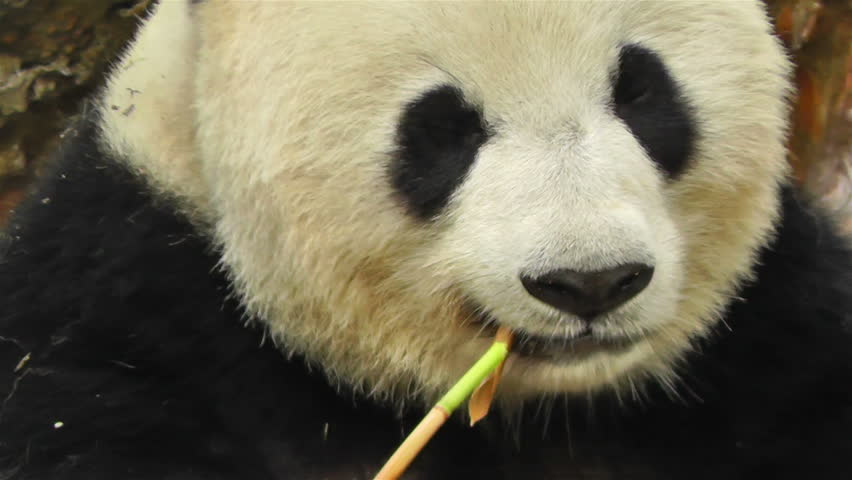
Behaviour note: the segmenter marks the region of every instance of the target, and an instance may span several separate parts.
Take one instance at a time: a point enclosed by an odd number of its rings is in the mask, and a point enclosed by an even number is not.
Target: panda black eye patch
[[[447,204],[451,195],[462,182],[474,161],[479,149],[488,137],[486,126],[478,110],[464,101],[463,93],[453,86],[441,86],[423,94],[404,108],[397,129],[397,147],[391,166],[391,180],[394,188],[400,195],[412,213],[421,219],[428,220],[438,214]]]
[[[690,110],[675,81],[671,76],[661,58],[651,50],[635,45],[626,45],[620,52],[617,75],[613,87],[614,112],[628,127],[651,158],[655,162],[670,176],[675,176],[684,169],[692,152],[696,134],[694,119]]]

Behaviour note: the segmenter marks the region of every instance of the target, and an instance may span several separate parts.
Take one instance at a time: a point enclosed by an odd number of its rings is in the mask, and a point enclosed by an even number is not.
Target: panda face
[[[683,95],[657,53],[636,45],[599,45],[600,85],[574,73],[568,58],[552,79],[571,98],[561,109],[549,106],[553,101],[525,89],[524,79],[515,80],[518,86],[492,101],[482,87],[490,77],[440,82],[408,102],[397,121],[396,150],[389,160],[389,177],[398,201],[407,212],[425,227],[441,233],[422,250],[430,270],[444,272],[449,289],[457,291],[473,319],[467,322],[478,337],[492,335],[496,326],[508,326],[520,336],[514,369],[585,370],[592,362],[638,353],[652,336],[667,329],[675,314],[683,273],[683,245],[665,198],[666,187],[686,167],[694,142],[696,122]],[[539,112],[516,113],[519,108],[536,108]],[[523,389],[541,388],[539,380]],[[528,125],[535,114],[540,125]],[[542,70],[534,64],[528,70]]]
[[[615,143],[612,137],[594,138],[565,124],[556,126],[554,143],[534,136],[506,143],[519,128],[503,123],[499,129],[486,122],[482,110],[466,102],[460,89],[441,84],[412,101],[400,116],[397,139],[399,149],[391,159],[391,182],[411,214],[425,221],[438,220],[455,192],[468,189],[470,198],[457,197],[452,223],[460,227],[457,240],[458,258],[477,259],[455,275],[462,280],[474,273],[471,290],[485,292],[474,297],[487,297],[489,292],[500,292],[480,305],[523,305],[535,298],[550,309],[523,312],[526,317],[544,313],[551,317],[535,328],[537,337],[550,337],[563,346],[552,350],[573,350],[576,335],[590,335],[615,311],[645,289],[653,278],[658,256],[666,262],[661,269],[667,277],[674,276],[668,264],[677,261],[677,245],[663,238],[653,238],[647,217],[666,218],[661,200],[634,194],[662,190],[652,164],[669,178],[683,169],[693,144],[695,126],[683,97],[657,55],[632,44],[621,49],[609,103],[600,104],[597,115],[610,116],[602,121],[625,124],[603,127],[621,134],[625,129],[635,140],[624,139],[620,151],[595,146],[592,142]],[[624,191],[630,176],[645,169],[647,185],[634,185],[634,193]],[[529,317],[512,326],[522,334],[530,325]],[[593,191],[577,193],[578,186],[596,185]],[[474,163],[489,165],[473,174],[469,173]],[[660,232],[676,238],[671,224]],[[639,158],[638,166],[618,159]],[[601,151],[584,156],[581,152],[597,148]],[[641,205],[659,209],[642,213]],[[515,219],[524,217],[529,219],[526,227]],[[512,277],[512,270],[517,271],[510,285],[502,280]],[[602,173],[611,183],[594,179]],[[654,252],[652,245],[663,245],[662,251]],[[529,151],[540,140],[540,151]],[[540,230],[531,236],[530,226]],[[494,322],[504,323],[502,314]]]
[[[518,331],[519,345],[508,362],[501,394],[513,398],[624,386],[651,376],[669,384],[674,362],[713,327],[739,282],[750,273],[755,250],[765,243],[775,219],[778,183],[786,173],[783,150],[787,65],[757,2],[588,2],[412,3],[234,2],[199,4],[200,42],[218,61],[199,63],[195,94],[198,158],[208,195],[205,206],[228,268],[250,311],[262,319],[285,350],[301,353],[337,380],[379,396],[429,401],[453,382],[487,347],[497,325]]]

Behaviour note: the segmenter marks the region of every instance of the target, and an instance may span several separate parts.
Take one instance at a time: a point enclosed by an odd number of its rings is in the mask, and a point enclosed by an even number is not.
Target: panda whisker
[[[562,337],[562,344],[561,346],[563,350],[567,348],[569,340],[571,333],[571,329],[570,325],[567,325],[563,318],[559,320],[563,323],[562,327],[564,331]]]
[[[478,329],[477,333],[477,337],[485,337],[485,331],[489,329],[493,329],[496,328],[495,322],[491,320],[486,318],[486,320],[482,322],[482,326]]]
[[[611,389],[616,398],[617,403],[620,408],[624,408],[625,404],[625,403],[621,395],[621,389],[618,384],[614,385],[612,389]]]
[[[670,371],[656,374],[655,376],[659,384],[664,387],[664,391],[671,400],[677,401],[680,403],[685,404],[683,397],[676,387],[676,375]]]
[[[553,408],[556,400],[554,396],[550,395],[546,395],[544,402],[544,413],[542,433],[542,439],[546,439],[550,425]]]
[[[521,445],[521,437],[525,403],[521,402],[518,407],[515,413],[514,417],[514,421],[512,423],[512,428],[510,429],[513,439],[514,444],[516,449],[520,449]]]
[[[595,396],[590,388],[587,388],[585,392],[585,400],[587,420],[590,423],[594,423],[596,417],[596,413]]]
[[[636,386],[636,382],[632,377],[628,376],[626,380],[630,390],[632,400],[641,404],[642,400]]]
[[[571,425],[571,399],[567,393],[562,395],[563,402],[562,406],[564,413],[564,425],[567,441],[568,452],[569,458],[574,458],[573,442]]]

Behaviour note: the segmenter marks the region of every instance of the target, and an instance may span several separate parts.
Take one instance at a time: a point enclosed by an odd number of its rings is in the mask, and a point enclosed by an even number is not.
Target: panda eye
[[[409,209],[417,216],[424,219],[435,216],[447,203],[451,195],[462,182],[482,145],[487,139],[487,129],[478,110],[466,102],[460,89],[449,86],[441,86],[422,95],[407,106],[402,113],[397,129],[397,147],[391,167],[391,177],[393,186]]]
[[[629,75],[621,74],[615,87],[613,96],[616,106],[625,106],[642,102],[648,100],[652,93],[651,87],[641,79],[630,78]]]
[[[695,134],[695,127],[691,112],[677,85],[660,57],[652,51],[636,45],[628,45],[621,49],[618,65],[618,72],[613,85],[612,92],[614,112],[626,125],[651,159],[670,175],[675,175],[683,169],[692,151]]]
[[[613,99],[616,106],[623,106],[640,103],[650,100],[654,92],[654,82],[661,82],[664,89],[668,75],[660,59],[653,53],[640,47],[631,45],[623,48],[619,57],[618,75],[613,88]],[[666,94],[662,90],[660,94]]]

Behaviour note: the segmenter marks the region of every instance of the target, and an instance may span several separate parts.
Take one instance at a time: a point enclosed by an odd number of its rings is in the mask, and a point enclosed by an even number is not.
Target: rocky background
[[[819,196],[829,208],[838,212],[845,230],[852,235],[852,0],[768,0],[769,8],[775,22],[776,29],[797,64],[796,79],[798,93],[793,114],[793,129],[790,140],[789,157],[797,179],[810,191]]]
[[[0,225],[42,168],[62,136],[63,128],[78,111],[81,99],[98,87],[110,62],[132,35],[139,20],[153,0],[118,1],[114,0],[0,0]],[[766,0],[777,30],[797,64],[796,80],[799,90],[795,105],[789,157],[797,179],[839,214],[847,231],[852,233],[852,74],[852,0]]]
[[[0,0],[0,224],[6,217],[55,148],[69,119],[79,111],[80,102],[99,85],[110,62],[130,38],[151,0],[122,1],[112,0]]]

